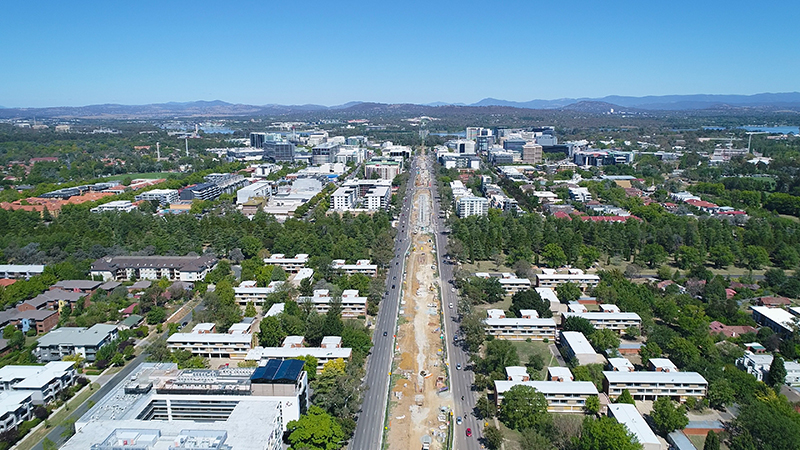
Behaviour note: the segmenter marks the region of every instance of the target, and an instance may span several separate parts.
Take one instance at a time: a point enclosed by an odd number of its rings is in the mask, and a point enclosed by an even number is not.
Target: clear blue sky
[[[244,104],[339,104],[350,101],[427,103],[437,101],[473,103],[487,96],[514,101],[612,95],[739,94],[800,91],[800,5],[789,1],[755,2],[707,0],[643,1],[380,1],[201,1],[8,1],[0,10],[0,105],[8,107],[73,106],[103,103],[137,104],[217,99]]]

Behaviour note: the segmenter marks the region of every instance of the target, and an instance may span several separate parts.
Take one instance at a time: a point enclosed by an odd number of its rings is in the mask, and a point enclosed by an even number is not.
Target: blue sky
[[[74,106],[103,103],[141,104],[174,101],[215,100],[252,104],[339,104],[354,100],[399,103],[458,102],[471,103],[487,97],[519,101],[573,97],[599,97],[607,95],[742,94],[800,91],[800,8],[792,1],[755,2],[706,0],[660,2],[640,1],[391,1],[155,1],[5,2],[0,16],[0,105],[8,107]]]

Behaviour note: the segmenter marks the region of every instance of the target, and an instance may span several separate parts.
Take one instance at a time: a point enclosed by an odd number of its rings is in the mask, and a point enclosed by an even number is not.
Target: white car
[[[452,309],[453,308],[453,304],[451,303],[449,303],[449,308]]]

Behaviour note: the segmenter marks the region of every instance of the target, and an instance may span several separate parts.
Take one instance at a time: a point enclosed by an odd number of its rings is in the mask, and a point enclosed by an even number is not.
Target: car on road
[[[449,303],[449,308],[452,309],[453,308],[453,304],[451,303]]]
[[[471,437],[472,436],[472,432],[471,428],[467,428],[466,431],[466,435],[467,437]]]
[[[458,416],[456,420],[456,424],[459,425],[463,424],[462,423],[462,417],[460,416]]]
[[[387,330],[386,332],[385,330],[383,333],[383,336],[387,336],[388,334]]]
[[[395,285],[393,283],[392,288],[393,289],[395,289]]]
[[[457,370],[461,370],[461,365],[459,362],[456,366],[456,368]]]

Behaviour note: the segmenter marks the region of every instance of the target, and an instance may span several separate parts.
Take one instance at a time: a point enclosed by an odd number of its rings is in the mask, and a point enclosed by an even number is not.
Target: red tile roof
[[[555,218],[562,219],[566,219],[571,221],[572,219],[570,215],[562,211],[558,211],[553,214],[553,215]]]

